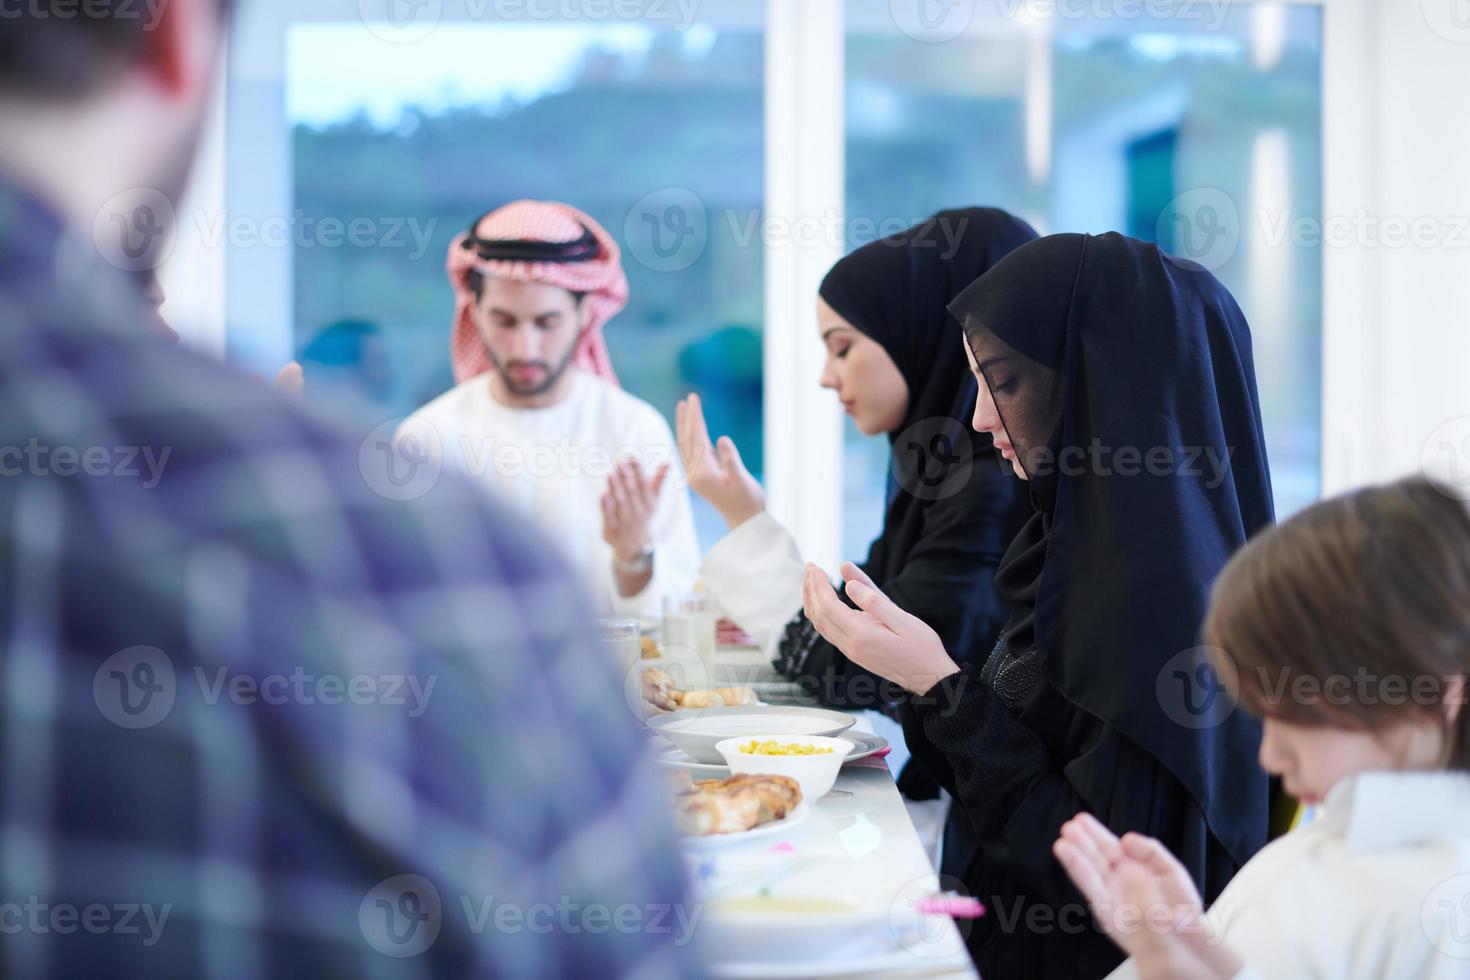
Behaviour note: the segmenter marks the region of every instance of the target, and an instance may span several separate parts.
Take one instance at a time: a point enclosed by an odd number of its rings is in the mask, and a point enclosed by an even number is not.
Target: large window
[[[782,514],[822,561],[839,550],[860,559],[882,518],[888,443],[847,431],[838,475],[835,429],[813,415],[838,406],[816,392],[810,250],[784,245],[765,220],[827,212],[840,188],[847,248],[947,207],[989,203],[1020,214],[1043,232],[1124,230],[1205,263],[1231,288],[1251,322],[1279,513],[1294,511],[1319,493],[1321,430],[1321,244],[1308,232],[1321,217],[1321,7],[1312,3],[1142,3],[1102,0],[713,0],[596,5],[536,0],[305,0],[241,5],[230,60],[223,216],[208,214],[197,229],[208,244],[224,239],[228,355],[262,373],[295,356],[306,359],[310,396],[367,428],[413,409],[452,384],[446,341],[453,299],[442,268],[449,241],[481,212],[519,196],[568,200],[600,220],[623,246],[632,299],[607,334],[624,385],[665,413],[690,389],[705,394],[712,428],[733,435],[753,469],[770,459],[785,500]],[[765,417],[761,381],[784,373],[764,404],[799,388],[803,399]],[[695,505],[703,545],[722,531],[712,510]],[[837,92],[845,98],[845,130],[838,131]]]
[[[1206,264],[1229,287],[1250,320],[1278,509],[1282,516],[1314,500],[1319,491],[1321,375],[1321,248],[1290,231],[1321,218],[1321,8],[1278,4],[1181,4],[1166,17],[1161,4],[1049,3],[933,4],[894,4],[912,16],[889,17],[888,4],[848,0],[846,96],[847,225],[850,230],[918,219],[942,208],[976,204],[1002,207],[1029,220],[1040,232],[1120,230]],[[844,549],[860,555],[879,525],[888,463],[886,439],[865,439],[848,424],[845,459]]]
[[[630,303],[606,328],[608,342],[622,385],[672,418],[676,400],[691,390],[704,394],[712,427],[735,437],[748,464],[759,473],[762,460],[762,248],[753,228],[762,204],[763,47],[758,23],[554,20],[443,20],[431,28],[350,20],[281,22],[284,53],[277,72],[241,73],[232,96],[233,143],[255,146],[251,135],[274,124],[289,132],[290,173],[278,192],[293,231],[286,256],[243,254],[233,260],[244,278],[266,288],[232,294],[233,324],[257,322],[256,329],[232,329],[231,353],[261,370],[289,355],[302,358],[308,377],[308,397],[368,427],[412,411],[454,384],[447,350],[454,299],[445,274],[445,250],[474,217],[517,198],[563,200],[589,213],[619,241],[630,286]],[[246,210],[259,211],[270,190],[255,152],[235,156],[231,195]],[[723,530],[711,508],[698,507],[696,516],[705,545]],[[259,324],[262,299],[278,310],[285,323]]]

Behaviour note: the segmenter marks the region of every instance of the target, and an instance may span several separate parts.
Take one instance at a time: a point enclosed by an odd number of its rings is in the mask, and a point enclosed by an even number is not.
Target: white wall
[[[822,372],[824,352],[812,324],[820,279],[842,255],[841,243],[805,240],[795,234],[769,237],[765,255],[764,395],[765,471],[769,511],[795,534],[803,556],[834,573],[841,555],[842,499],[842,418],[831,395],[811,382]],[[768,0],[766,26],[765,219],[770,227],[798,229],[801,222],[833,215],[840,228],[844,211],[844,132],[842,87],[828,83],[844,76],[843,0]]]
[[[1328,0],[1324,30],[1324,218],[1366,229],[1347,228],[1347,242],[1324,246],[1324,492],[1418,472],[1426,443],[1441,462],[1452,461],[1440,443],[1457,443],[1462,458],[1470,422],[1470,226],[1470,166],[1470,26],[1449,30],[1452,0]],[[1419,222],[1440,240],[1395,245],[1368,224],[1368,219]]]
[[[211,241],[208,230],[210,222],[201,218],[222,214],[225,204],[225,131],[228,67],[228,58],[223,58],[218,72],[212,116],[203,134],[192,179],[178,209],[175,246],[167,262],[158,271],[166,299],[161,314],[178,331],[183,343],[219,358],[226,352],[227,297],[226,250]]]

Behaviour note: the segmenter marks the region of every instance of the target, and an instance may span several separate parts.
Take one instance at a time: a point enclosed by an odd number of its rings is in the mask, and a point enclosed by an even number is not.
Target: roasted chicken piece
[[[750,829],[758,824],[761,811],[761,800],[753,794],[736,794],[697,792],[679,799],[676,804],[676,824],[680,832],[689,836],[732,833]]]
[[[760,801],[761,815],[759,822],[782,819],[801,802],[802,796],[799,783],[791,777],[771,774],[735,774],[723,780],[698,782],[694,783],[696,791],[711,791],[705,787],[718,787],[717,791],[728,794],[753,794]]]
[[[801,801],[800,785],[793,779],[784,776],[738,774],[723,780],[700,781],[693,784],[694,792],[679,799],[676,804],[676,823],[681,833],[693,836],[744,831],[773,820],[784,819]]]

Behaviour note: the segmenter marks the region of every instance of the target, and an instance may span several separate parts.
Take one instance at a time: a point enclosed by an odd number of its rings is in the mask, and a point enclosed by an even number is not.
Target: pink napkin
[[[958,919],[973,919],[983,917],[986,913],[983,903],[972,897],[954,894],[938,894],[925,899],[917,900],[910,903],[915,910],[925,915],[945,915]]]

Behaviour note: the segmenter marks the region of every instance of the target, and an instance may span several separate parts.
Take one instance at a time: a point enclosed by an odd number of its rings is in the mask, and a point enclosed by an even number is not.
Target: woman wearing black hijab
[[[1256,764],[1260,728],[1242,712],[1231,712],[1197,639],[1211,582],[1232,552],[1274,516],[1247,322],[1228,293],[1210,273],[1131,238],[1054,235],[1018,249],[951,303],[979,388],[974,427],[994,435],[998,449],[1028,486],[1035,510],[996,571],[996,589],[1015,608],[994,650],[961,667],[930,628],[892,605],[854,566],[843,566],[852,607],[837,601],[820,569],[808,568],[804,602],[817,628],[853,660],[921,695],[904,708],[905,731],[916,757],[957,797],[981,847],[963,880],[991,911],[968,936],[982,976],[1101,977],[1120,962],[1050,851],[1063,821],[1087,810],[1116,832],[1137,831],[1159,837],[1184,864],[1208,903],[1267,839],[1267,778]]]
[[[973,208],[941,212],[900,234],[869,243],[837,262],[824,279],[819,290],[818,326],[829,355],[821,384],[834,389],[865,434],[887,433],[892,452],[884,525],[862,566],[904,608],[926,619],[955,649],[989,648],[1006,615],[990,581],[997,562],[1027,513],[1024,495],[1002,470],[989,436],[975,433],[964,422],[977,385],[953,352],[961,341],[960,325],[946,312],[949,300],[1013,249],[1037,236],[1028,225],[1000,210]],[[800,610],[803,566],[791,536],[764,512],[762,494],[727,437],[711,447],[696,395],[679,404],[677,429],[691,487],[720,509],[732,531],[710,550],[700,574],[729,617],[772,647],[778,669],[834,706],[881,707],[900,698],[902,690],[854,667],[815,631]],[[934,794],[909,772],[902,788],[919,797]]]

